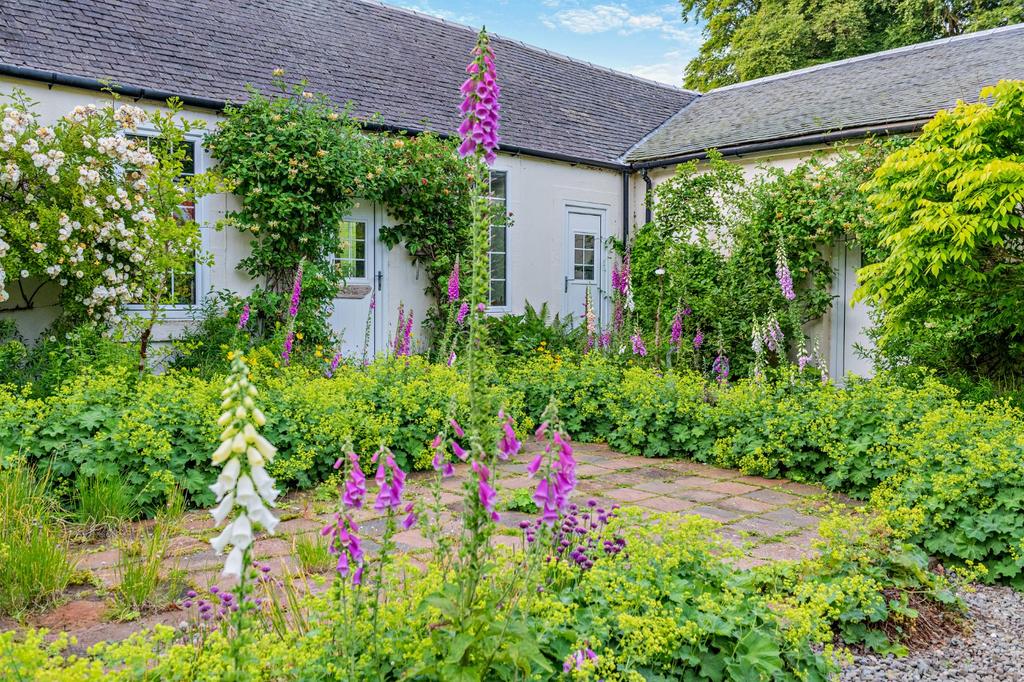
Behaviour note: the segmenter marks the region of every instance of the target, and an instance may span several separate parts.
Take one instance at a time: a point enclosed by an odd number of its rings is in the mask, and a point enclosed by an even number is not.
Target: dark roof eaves
[[[146,100],[156,102],[164,102],[175,97],[187,106],[221,112],[229,102],[193,95],[103,81],[98,79],[27,67],[0,63],[0,76],[6,76],[61,86],[85,89],[99,92],[109,90],[134,100]],[[628,164],[582,157],[510,145],[502,145],[498,150],[502,152],[595,167],[610,170],[625,171],[630,169]],[[414,134],[422,133],[426,130],[383,123],[363,122],[363,126],[370,129],[377,129]],[[442,137],[451,137],[446,133],[435,133]]]
[[[754,153],[834,143],[852,139],[865,138],[875,135],[892,135],[918,132],[932,117],[888,122],[880,124],[793,136],[727,146],[719,148],[710,147],[671,156],[631,161],[629,166],[635,170],[646,170],[671,166],[694,160],[706,159],[711,150],[715,149],[724,156],[741,156]]]

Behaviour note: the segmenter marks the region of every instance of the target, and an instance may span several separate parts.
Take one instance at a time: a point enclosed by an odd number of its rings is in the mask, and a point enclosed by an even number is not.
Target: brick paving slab
[[[621,502],[635,502],[652,497],[654,493],[644,491],[631,488],[619,488],[607,491],[606,495]]]
[[[716,506],[723,508],[746,513],[760,513],[775,510],[777,506],[745,497],[738,496],[722,499],[716,502]]]
[[[693,514],[701,516],[705,518],[725,523],[728,523],[740,518],[741,514],[709,506],[701,506],[692,509],[685,512],[685,514]]]
[[[794,493],[798,495],[806,496],[821,495],[825,493],[824,489],[818,486],[788,481],[781,482],[775,481],[776,486],[783,489],[788,492]]]
[[[791,530],[793,527],[757,516],[743,519],[731,524],[730,527],[737,530],[755,533],[760,536],[769,537],[781,534]]]
[[[700,463],[692,463],[691,470],[694,474],[710,478],[723,479],[730,479],[735,477],[739,472],[732,470],[724,469]]]
[[[731,481],[719,482],[708,485],[705,489],[714,492],[718,492],[730,495],[739,495],[760,490],[757,486]]]
[[[682,478],[676,479],[675,483],[682,488],[704,489],[717,482],[716,479],[708,478],[700,476],[688,476]]]
[[[660,496],[638,501],[637,506],[643,507],[663,512],[679,512],[694,508],[696,503],[663,496]]]
[[[816,517],[804,514],[792,508],[783,508],[781,509],[763,514],[764,518],[793,526],[805,528],[813,526],[816,527],[819,521]]]
[[[671,494],[678,491],[680,487],[677,482],[656,481],[648,481],[632,486],[636,489],[657,494]]]
[[[690,489],[686,490],[681,490],[671,494],[672,496],[680,499],[703,503],[714,502],[727,496],[722,493],[717,493],[705,490],[697,489]]]
[[[581,464],[576,467],[576,475],[584,477],[597,476],[607,474],[609,470],[603,467],[593,464]]]
[[[799,497],[775,490],[762,489],[747,494],[744,496],[763,502],[779,505],[786,505],[795,503],[801,499]]]
[[[641,459],[641,462],[636,462],[631,459],[623,459],[610,459],[605,462],[601,466],[608,469],[634,469],[644,465],[645,461]]]

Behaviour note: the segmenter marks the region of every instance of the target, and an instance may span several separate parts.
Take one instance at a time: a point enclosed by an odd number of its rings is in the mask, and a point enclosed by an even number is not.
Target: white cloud
[[[449,10],[434,7],[428,0],[421,0],[417,1],[402,1],[398,2],[399,6],[450,21],[464,24],[473,25],[480,23],[477,17],[467,14],[462,14]]]
[[[666,23],[665,18],[657,14],[634,14],[624,5],[599,4],[586,8],[563,9],[548,17],[541,18],[548,27],[560,27],[576,33],[586,34],[599,33],[615,30],[624,35],[645,30],[658,29]]]
[[[662,56],[661,60],[655,63],[635,65],[627,67],[624,70],[635,75],[682,88],[685,67],[691,56],[680,51],[670,51]]]

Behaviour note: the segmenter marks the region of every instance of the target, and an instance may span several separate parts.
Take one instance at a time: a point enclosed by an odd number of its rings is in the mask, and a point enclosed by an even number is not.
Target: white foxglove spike
[[[213,517],[216,525],[221,525],[231,512],[234,506],[234,492],[229,491],[222,499],[217,507],[211,511]]]

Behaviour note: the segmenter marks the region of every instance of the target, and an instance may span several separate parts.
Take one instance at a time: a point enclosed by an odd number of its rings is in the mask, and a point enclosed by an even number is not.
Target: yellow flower
[[[299,333],[296,333],[296,338],[297,340],[301,340],[303,339],[303,335],[301,332],[297,332]]]

